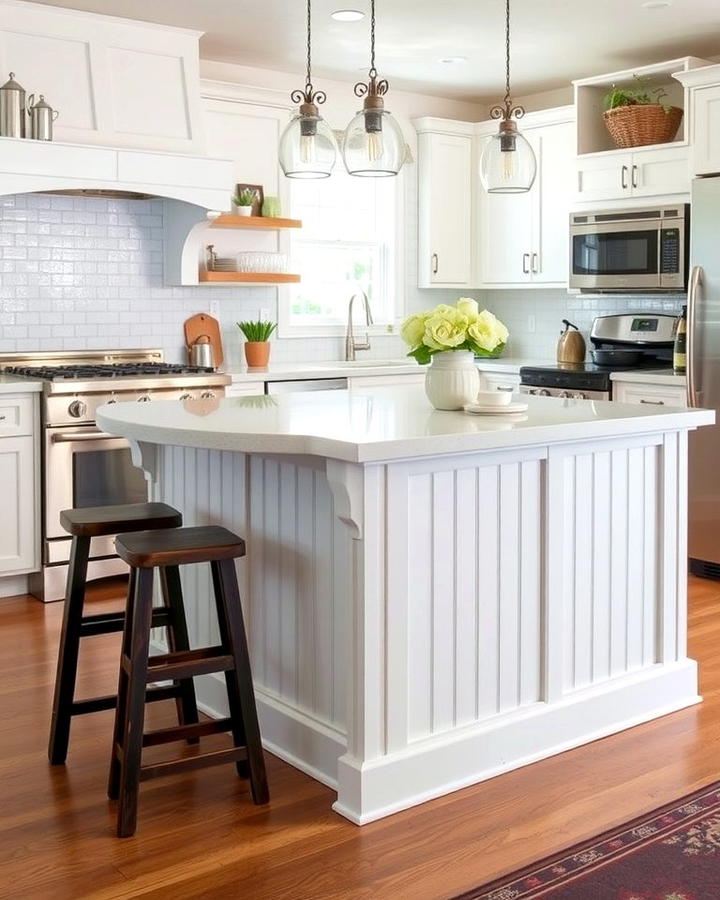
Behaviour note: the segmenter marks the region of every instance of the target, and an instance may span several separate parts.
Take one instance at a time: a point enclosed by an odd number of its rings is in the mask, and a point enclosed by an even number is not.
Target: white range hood
[[[154,151],[123,149],[56,142],[44,142],[0,137],[0,194],[56,191],[69,192],[84,191],[89,192],[112,191],[149,195],[183,201],[209,210],[220,211],[228,209],[233,185],[233,163],[229,160]]]

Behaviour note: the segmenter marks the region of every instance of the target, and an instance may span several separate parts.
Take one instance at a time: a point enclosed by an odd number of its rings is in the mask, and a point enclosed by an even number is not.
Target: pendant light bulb
[[[384,97],[388,90],[388,81],[379,78],[375,65],[375,0],[371,0],[371,57],[367,83],[359,82],[354,87],[355,97],[363,98],[363,108],[359,110],[346,129],[342,146],[343,157],[347,170],[351,175],[367,177],[384,177],[397,175],[403,165],[405,156],[405,141],[401,128],[389,111],[384,108]]]
[[[313,179],[328,177],[331,173],[337,157],[337,145],[332,130],[319,113],[318,106],[326,101],[326,94],[322,91],[316,91],[312,85],[311,68],[311,1],[307,0],[307,56],[306,83],[303,90],[294,90],[291,95],[292,102],[299,105],[298,111],[282,133],[279,144],[279,163],[286,177],[293,178]]]
[[[513,106],[510,89],[510,0],[506,0],[506,91],[503,104],[494,106],[490,111],[491,119],[501,119],[498,132],[489,139],[482,153],[480,164],[480,179],[487,193],[522,193],[530,190],[536,177],[537,165],[535,154],[531,145],[518,129],[517,120],[523,117],[525,112],[522,106]]]

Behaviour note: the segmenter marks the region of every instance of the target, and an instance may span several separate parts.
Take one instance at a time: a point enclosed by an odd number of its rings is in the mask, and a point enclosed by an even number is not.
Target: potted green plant
[[[251,216],[254,204],[257,198],[257,193],[253,190],[245,188],[237,192],[233,198],[233,202],[235,206],[237,214],[241,216]]]
[[[604,121],[617,147],[626,148],[670,142],[675,137],[683,115],[683,109],[662,102],[668,94],[662,86],[652,86],[649,77],[634,75],[635,87],[619,87],[613,84],[604,97],[605,104]]]
[[[264,367],[268,365],[270,353],[270,346],[269,339],[276,329],[276,324],[268,321],[254,320],[256,321],[245,321],[236,323],[246,340],[245,345],[245,356],[248,367],[253,368]]]

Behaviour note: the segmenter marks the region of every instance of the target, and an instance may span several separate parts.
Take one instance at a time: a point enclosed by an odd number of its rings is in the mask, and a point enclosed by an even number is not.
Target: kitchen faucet
[[[360,290],[358,294],[353,294],[349,302],[348,313],[348,320],[345,344],[346,348],[345,357],[346,361],[355,361],[355,354],[357,350],[366,350],[370,349],[370,344],[369,335],[366,330],[365,342],[359,343],[355,341],[353,329],[353,303],[356,298],[361,295],[365,311],[366,323],[366,327],[373,325],[373,319],[367,295],[364,291]]]

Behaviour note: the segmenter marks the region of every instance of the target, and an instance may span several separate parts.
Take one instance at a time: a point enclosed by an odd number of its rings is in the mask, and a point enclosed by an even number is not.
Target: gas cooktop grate
[[[84,364],[55,366],[8,366],[3,371],[8,374],[50,381],[71,380],[84,380],[135,377],[181,376],[214,373],[212,368],[206,367],[158,362]]]

